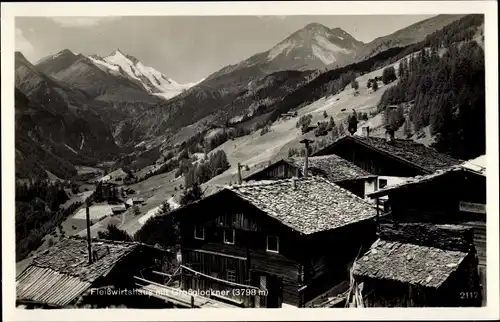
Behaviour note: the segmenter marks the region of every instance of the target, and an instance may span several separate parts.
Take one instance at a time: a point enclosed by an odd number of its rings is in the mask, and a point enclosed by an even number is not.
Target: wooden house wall
[[[426,173],[422,171],[395,159],[395,158],[373,150],[369,148],[351,140],[344,140],[322,151],[318,156],[321,155],[335,154],[349,161],[368,172],[376,175],[385,176],[408,177],[420,175]]]
[[[181,220],[181,248],[183,264],[209,275],[226,279],[227,269],[236,269],[237,283],[258,286],[256,276],[269,275],[269,279],[276,277],[280,286],[275,288],[274,293],[282,293],[270,295],[280,297],[283,302],[293,305],[298,305],[299,269],[302,254],[298,250],[299,244],[299,235],[284,225],[262,213],[251,205],[237,198],[230,193],[220,193],[211,199],[190,207],[189,220]],[[269,235],[279,236],[279,253],[275,253],[266,251],[266,238]],[[205,289],[212,286],[206,283],[197,282],[187,275],[184,279],[184,288],[190,288]],[[235,229],[234,245],[223,243],[223,229]],[[203,225],[205,229],[205,240],[194,239],[194,225]],[[224,208],[219,207],[224,203]]]
[[[457,305],[446,303],[448,299],[447,294],[439,292],[438,289],[421,287],[414,285],[393,281],[380,280],[369,278],[358,279],[358,282],[363,282],[363,297],[365,307],[452,307],[456,307]]]
[[[376,223],[372,220],[365,221],[353,224],[331,231],[315,234],[305,239],[303,246],[308,251],[308,262],[305,263],[304,269],[303,284],[307,286],[301,295],[304,303],[309,302],[317,296],[344,281],[349,281],[350,269],[358,254],[363,254],[373,243],[376,239]]]
[[[295,177],[298,175],[298,168],[287,163],[282,161],[275,164],[259,172],[254,174],[249,180],[264,180],[283,179]]]
[[[447,295],[449,301],[456,306],[468,307],[475,306],[481,306],[482,301],[482,297],[478,265],[478,261],[475,252],[473,250],[461,263],[459,268],[454,272],[450,276],[443,284],[440,288],[440,292]]]

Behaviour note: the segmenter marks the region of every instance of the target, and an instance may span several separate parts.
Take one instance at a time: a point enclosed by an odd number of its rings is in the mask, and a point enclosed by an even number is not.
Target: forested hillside
[[[476,41],[472,40],[479,32],[477,27],[481,22],[482,17],[468,16],[429,36],[426,40],[427,49],[422,48],[418,54],[414,55],[408,60],[401,60],[398,73],[399,83],[386,91],[379,102],[380,110],[388,105],[410,102],[414,103],[409,114],[415,132],[427,126],[430,126],[431,134],[436,136],[435,146],[439,151],[447,153],[457,158],[470,159],[485,153],[485,79],[484,52],[482,48]],[[440,50],[445,52],[440,58],[439,54]]]
[[[65,209],[59,207],[69,199],[61,182],[50,183],[49,181],[40,179],[34,179],[27,183],[16,183],[15,199],[16,221],[16,261],[22,260],[33,250],[38,248],[43,242],[43,238],[48,234],[55,234],[56,228],[72,213],[82,204],[74,203]]]

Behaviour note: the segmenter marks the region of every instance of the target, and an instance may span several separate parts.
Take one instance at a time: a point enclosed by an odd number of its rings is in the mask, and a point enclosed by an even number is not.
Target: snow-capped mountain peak
[[[93,63],[101,69],[116,75],[120,75],[128,78],[141,85],[151,94],[159,96],[168,99],[180,94],[184,90],[185,90],[197,84],[180,84],[171,79],[152,67],[144,65],[140,60],[130,55],[125,54],[119,49],[115,49],[109,56],[103,57],[96,55],[87,56]]]
[[[303,28],[295,32],[290,36],[269,50],[267,57],[267,61],[271,61],[282,58],[300,60],[304,59],[309,60],[318,60],[318,64],[328,65],[338,60],[341,56],[353,53],[357,48],[363,44],[355,39],[346,32],[339,28],[331,29],[319,23],[310,23]]]

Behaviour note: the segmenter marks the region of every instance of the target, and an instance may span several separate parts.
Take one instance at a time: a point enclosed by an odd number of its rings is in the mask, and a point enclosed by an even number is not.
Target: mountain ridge
[[[344,65],[347,64],[364,60],[381,52],[394,47],[403,47],[423,40],[426,36],[467,15],[464,14],[440,14],[415,23],[384,36],[378,37],[362,46],[350,59],[346,59]],[[334,68],[341,67],[342,65],[333,63],[327,67]]]
[[[15,104],[16,158],[16,172],[20,177],[27,176],[33,173],[44,176],[44,170],[50,171],[63,179],[75,174],[74,164],[83,164],[112,157],[118,154],[119,150],[113,138],[111,130],[108,125],[91,106],[91,99],[82,91],[64,85],[37,70],[19,51],[15,56],[16,69],[15,90],[16,97]]]

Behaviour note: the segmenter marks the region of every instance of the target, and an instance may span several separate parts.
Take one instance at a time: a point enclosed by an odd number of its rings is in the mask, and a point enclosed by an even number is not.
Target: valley
[[[90,207],[91,237],[98,237],[112,224],[133,238],[150,219],[161,215],[165,204],[172,209],[183,206],[183,200],[198,184],[206,197],[224,185],[232,185],[238,182],[238,164],[243,165],[242,175],[246,176],[281,158],[287,158],[292,151],[304,152],[300,141],[306,138],[313,140],[313,149],[318,149],[347,134],[348,119],[355,110],[359,120],[355,135],[363,135],[362,127],[369,127],[371,136],[384,137],[387,124],[386,107],[393,105],[401,109],[402,122],[395,131],[396,138],[413,140],[430,146],[446,137],[448,143],[456,139],[445,126],[438,128],[435,121],[423,120],[416,131],[408,131],[417,121],[411,114],[415,107],[445,122],[456,124],[445,108],[441,111],[424,104],[421,98],[398,96],[403,82],[407,88],[424,91],[425,81],[420,84],[421,71],[403,80],[400,69],[414,56],[438,53],[438,59],[445,59],[455,74],[454,58],[475,72],[473,63],[455,52],[446,56],[447,50],[458,43],[467,47],[478,61],[481,51],[472,43],[475,39],[480,43],[482,23],[472,16],[441,16],[365,45],[339,28],[331,29],[318,24],[307,25],[265,52],[256,54],[238,64],[227,66],[198,82],[183,85],[117,49],[106,57],[77,55],[68,48],[33,65],[19,52],[16,57],[16,176],[20,183],[38,177],[51,182],[68,195],[58,203],[44,208],[47,215],[57,213],[59,218],[48,226],[35,220],[37,238],[31,238],[25,228],[24,247],[33,248],[19,256],[21,261],[37,250],[43,250],[64,236],[87,236],[84,200],[96,197],[98,188],[103,196]],[[481,85],[473,88],[461,73],[453,82],[462,97],[469,98]],[[316,135],[316,128],[331,119],[335,124],[335,131],[331,128],[324,134]],[[303,133],[298,121],[310,114],[310,130]],[[26,209],[35,209],[36,201],[21,200]],[[393,70],[395,79],[384,80],[387,70]],[[425,61],[430,71],[438,68]],[[450,36],[448,30],[464,31]],[[63,215],[61,209],[71,209],[71,213]],[[437,71],[432,77],[445,77]]]

